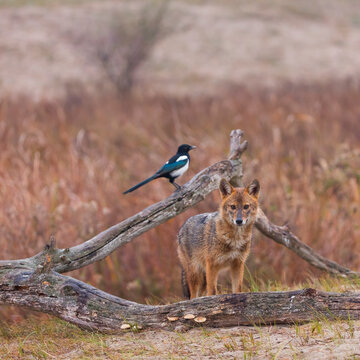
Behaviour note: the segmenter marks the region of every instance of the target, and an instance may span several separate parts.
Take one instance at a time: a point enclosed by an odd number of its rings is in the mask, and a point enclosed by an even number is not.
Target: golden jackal
[[[182,274],[182,281],[184,296],[188,298],[200,297],[206,290],[207,296],[217,294],[217,279],[219,271],[224,268],[230,267],[232,279],[232,292],[242,292],[244,265],[250,251],[252,229],[256,218],[260,185],[256,178],[245,188],[235,188],[223,178],[219,186],[222,201],[218,212],[201,214],[189,218],[181,228],[178,237],[178,254],[183,269]]]

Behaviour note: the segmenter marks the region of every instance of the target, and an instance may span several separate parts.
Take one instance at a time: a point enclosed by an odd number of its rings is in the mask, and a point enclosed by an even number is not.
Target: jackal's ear
[[[231,185],[227,180],[223,178],[220,182],[219,189],[222,197],[226,197],[230,195],[233,191],[233,187]]]
[[[254,179],[247,187],[246,189],[249,194],[257,198],[258,198],[259,193],[260,189],[260,185],[258,180],[256,179]]]

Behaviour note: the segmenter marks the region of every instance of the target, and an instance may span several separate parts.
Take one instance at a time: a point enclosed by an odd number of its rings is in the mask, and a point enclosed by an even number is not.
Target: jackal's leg
[[[199,296],[203,296],[206,295],[206,289],[207,285],[206,280],[206,273],[204,272],[202,276],[202,282],[200,287]]]
[[[232,282],[232,291],[233,293],[242,292],[243,283],[244,267],[245,262],[238,259],[237,259],[232,262],[230,270],[231,274]]]
[[[217,293],[217,281],[219,269],[217,266],[215,266],[211,260],[207,260],[206,263],[206,280],[207,292],[207,296],[216,295]]]
[[[190,299],[192,299],[200,296],[200,292],[202,284],[202,275],[195,272],[189,272],[188,277],[188,281],[190,292]]]

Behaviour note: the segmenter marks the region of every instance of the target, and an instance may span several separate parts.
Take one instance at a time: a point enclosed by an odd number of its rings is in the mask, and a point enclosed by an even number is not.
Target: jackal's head
[[[234,188],[226,179],[221,179],[219,187],[220,193],[222,198],[222,202],[220,208],[220,213],[223,219],[232,224],[239,226],[243,226],[249,224],[253,224],[255,220],[258,206],[258,198],[260,187],[258,180],[254,179],[246,188]]]

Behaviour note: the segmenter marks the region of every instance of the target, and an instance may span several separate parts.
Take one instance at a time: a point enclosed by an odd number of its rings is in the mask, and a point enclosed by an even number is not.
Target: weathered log
[[[0,288],[0,304],[12,304],[52,314],[86,329],[107,332],[120,332],[150,328],[155,328],[171,330],[186,330],[195,326],[218,327],[226,327],[244,325],[277,324],[287,324],[302,323],[317,319],[332,319],[355,320],[360,319],[360,293],[329,293],[308,289],[284,292],[244,293],[221,295],[197,298],[189,301],[184,301],[167,305],[155,306],[138,304],[110,295],[82,282],[55,272],[46,272],[38,275],[30,271],[16,270],[2,278],[2,284]]]

